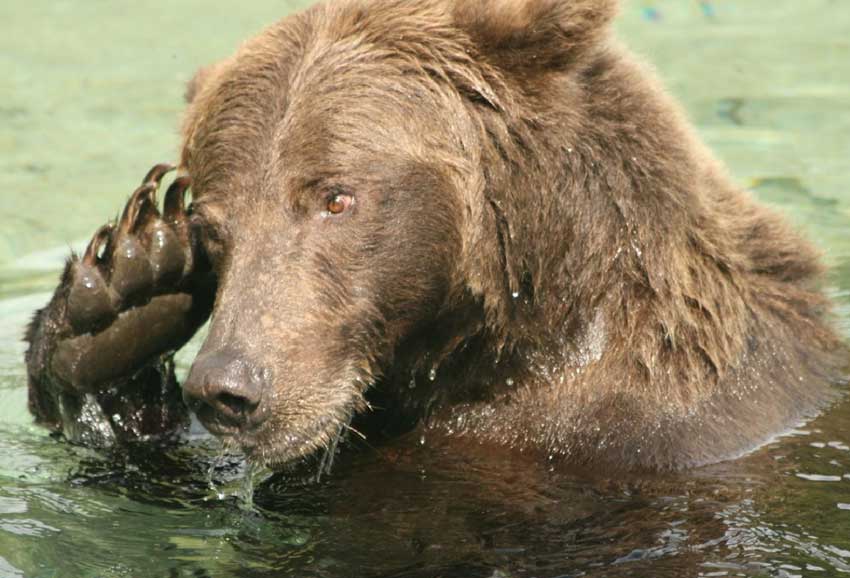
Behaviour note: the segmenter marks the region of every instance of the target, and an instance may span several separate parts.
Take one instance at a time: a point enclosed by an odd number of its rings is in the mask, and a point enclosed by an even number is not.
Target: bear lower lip
[[[205,429],[211,434],[229,444],[236,446],[250,459],[255,456],[264,454],[269,449],[271,449],[271,445],[262,440],[262,433],[259,428],[249,426],[245,427],[223,424],[214,420],[208,423],[200,420]]]
[[[202,421],[201,422],[202,424],[207,431],[217,437],[234,437],[240,433],[240,429],[236,427],[226,426],[220,425],[222,424],[212,423],[208,424]]]
[[[217,437],[234,437],[249,432],[255,428],[248,424],[235,422],[213,415],[209,415],[209,412],[199,411],[195,415],[206,430]]]
[[[259,429],[265,420],[263,415],[258,411],[255,415],[246,417],[241,415],[232,416],[224,414],[215,410],[210,406],[205,404],[192,408],[199,421],[207,431],[217,436],[223,437],[225,436],[229,437],[241,434],[251,433]]]
[[[266,428],[257,428],[247,431],[241,431],[220,435],[239,448],[249,461],[256,462],[272,468],[281,467],[287,464],[304,458],[320,450],[323,446],[315,444],[315,440],[321,437],[320,427],[285,432],[275,431]]]

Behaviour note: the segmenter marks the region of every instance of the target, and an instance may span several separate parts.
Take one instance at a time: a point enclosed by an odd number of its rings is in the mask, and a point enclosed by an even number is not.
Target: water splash
[[[240,510],[247,511],[253,511],[254,488],[272,475],[273,471],[261,464],[249,461],[240,455],[231,453],[227,446],[223,446],[211,462],[206,475],[207,486],[212,492],[205,500],[225,501],[234,497]]]
[[[245,511],[254,511],[254,506],[253,498],[255,488],[273,474],[272,470],[263,465],[252,462],[248,462],[237,496],[239,500],[239,508]]]
[[[228,454],[226,447],[221,447],[220,451],[211,462],[207,472],[207,486],[214,494],[216,499],[220,501],[225,499],[226,495],[222,488],[216,483],[216,474],[217,470],[222,469]]]
[[[92,447],[106,448],[114,446],[117,439],[111,423],[98,402],[95,396],[91,394],[86,394],[76,416],[73,411],[60,401],[60,410],[63,414],[64,434],[70,439],[79,441],[84,445]]]

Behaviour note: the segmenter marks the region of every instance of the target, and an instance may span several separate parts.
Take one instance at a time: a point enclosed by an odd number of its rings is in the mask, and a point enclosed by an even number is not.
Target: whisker
[[[336,434],[332,436],[327,445],[324,453],[319,465],[315,480],[318,483],[321,479],[322,475],[330,475],[336,452],[337,446],[342,434],[344,422],[339,428]]]
[[[367,441],[367,436],[352,426],[348,424],[343,424],[343,427],[348,430],[352,432],[361,438],[362,440]]]

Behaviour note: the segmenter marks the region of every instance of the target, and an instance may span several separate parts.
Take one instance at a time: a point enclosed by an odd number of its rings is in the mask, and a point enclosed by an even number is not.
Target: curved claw
[[[111,241],[115,228],[114,224],[110,223],[102,226],[95,232],[84,253],[82,261],[86,266],[91,267],[95,266],[98,262],[101,249]]]
[[[100,263],[108,257],[111,245],[114,241],[114,224],[107,224],[102,226],[95,232],[80,261],[71,263],[71,281],[67,299],[67,318],[73,330],[80,334],[88,331],[98,323],[113,318],[115,313]],[[100,257],[102,249],[104,257]]]
[[[168,173],[176,169],[175,165],[168,163],[162,163],[156,165],[150,169],[142,181],[141,185],[154,184],[158,187],[163,177]]]
[[[191,180],[189,176],[179,176],[169,187],[165,195],[163,214],[166,221],[170,224],[174,224],[182,222],[185,218],[185,194],[191,184]]]
[[[131,233],[138,234],[143,230],[154,223],[159,221],[161,216],[156,204],[155,191],[148,195],[139,197],[136,217],[135,221],[131,224]]]
[[[119,220],[118,229],[118,234],[123,235],[132,232],[136,226],[140,212],[144,209],[146,204],[156,205],[155,192],[156,194],[156,184],[150,183],[141,186],[134,191],[129,199]]]

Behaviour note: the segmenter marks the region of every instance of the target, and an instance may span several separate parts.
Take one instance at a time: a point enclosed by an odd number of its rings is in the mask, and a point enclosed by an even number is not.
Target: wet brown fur
[[[220,287],[211,333],[199,357],[233,351],[267,374],[273,390],[264,402],[269,424],[243,444],[258,457],[280,462],[329,444],[357,412],[386,424],[405,416],[443,434],[472,436],[586,462],[666,469],[717,461],[749,450],[831,400],[844,350],[825,320],[829,304],[815,286],[821,272],[817,252],[779,217],[734,185],[648,69],[610,37],[608,26],[616,11],[616,0],[346,0],[316,6],[268,28],[230,59],[204,71],[190,86],[182,162],[193,178],[197,217],[205,221],[206,247],[218,271]],[[355,195],[355,210],[338,220],[320,217],[324,201],[337,190]]]

